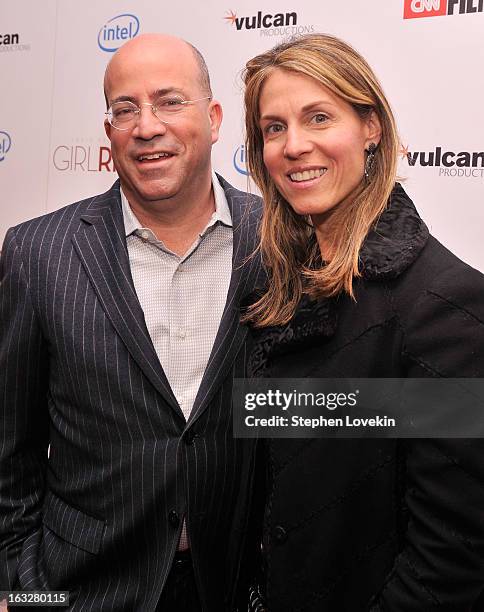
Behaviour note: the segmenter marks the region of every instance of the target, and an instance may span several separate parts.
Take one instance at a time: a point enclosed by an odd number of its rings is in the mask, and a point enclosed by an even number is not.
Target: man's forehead
[[[151,96],[157,94],[158,90],[178,90],[182,93],[187,93],[195,86],[198,79],[198,66],[189,46],[185,44],[185,53],[181,55],[174,55],[170,49],[162,53],[160,47],[157,53],[134,53],[127,55],[121,55],[113,58],[107,68],[105,78],[105,88],[109,96],[138,94],[135,90],[141,90]]]
[[[184,41],[175,37],[160,35],[143,35],[129,41],[117,51],[109,63],[106,71],[107,75],[125,71],[129,72],[134,68],[141,70],[166,70],[171,68],[186,71],[195,70],[197,62],[192,48]]]

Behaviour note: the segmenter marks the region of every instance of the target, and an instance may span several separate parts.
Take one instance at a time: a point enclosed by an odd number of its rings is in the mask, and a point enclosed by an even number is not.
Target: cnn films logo
[[[250,174],[248,170],[247,165],[246,149],[244,143],[235,150],[233,157],[233,165],[236,171],[241,174],[245,176],[249,176]]]
[[[4,131],[0,131],[0,162],[4,161],[11,147],[11,139],[10,135],[6,132]]]
[[[484,151],[475,152],[446,150],[443,146],[436,146],[434,150],[428,151],[410,151],[408,147],[402,145],[400,151],[402,159],[406,159],[410,167],[438,168],[438,175],[444,177],[475,178],[484,178]]]
[[[315,31],[314,25],[302,25],[298,23],[298,15],[295,11],[283,13],[265,13],[258,11],[256,15],[246,16],[239,16],[232,10],[226,12],[224,19],[226,23],[234,27],[236,31],[259,31],[260,36],[266,37],[281,36],[290,36],[311,33]]]
[[[121,14],[112,18],[101,27],[98,34],[98,45],[100,49],[106,52],[114,53],[125,42],[133,38],[138,34],[140,27],[139,19],[133,14]]]
[[[19,33],[8,33],[6,34],[0,34],[0,52],[30,51],[30,44],[26,43],[20,44],[20,37]]]
[[[62,172],[116,172],[113,161],[110,147],[104,145],[88,144],[61,144],[56,146],[53,152],[52,160],[55,170]]]
[[[423,17],[442,16],[446,15],[451,16],[462,14],[479,13],[484,11],[484,0],[404,0],[404,19],[410,19]]]

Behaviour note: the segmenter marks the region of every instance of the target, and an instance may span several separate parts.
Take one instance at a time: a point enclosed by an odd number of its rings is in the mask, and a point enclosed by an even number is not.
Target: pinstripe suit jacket
[[[118,181],[109,191],[12,228],[6,236],[0,270],[0,393],[1,434],[0,439],[0,588],[70,590],[72,611],[154,611],[175,553],[184,514],[204,611],[232,610],[240,553],[244,537],[253,450],[252,442],[232,438],[231,399],[232,377],[245,375],[245,329],[239,325],[238,299],[252,289],[261,270],[257,259],[245,260],[254,247],[261,200],[234,189],[221,179],[232,214],[234,231],[233,272],[226,305],[216,340],[188,424],[183,416],[156,355],[131,278],[124,231]]]

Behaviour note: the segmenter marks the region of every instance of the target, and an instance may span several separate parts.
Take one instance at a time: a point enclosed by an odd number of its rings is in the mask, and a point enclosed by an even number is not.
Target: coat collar
[[[227,375],[238,353],[243,346],[248,331],[246,326],[240,325],[240,316],[239,305],[243,296],[253,291],[254,287],[261,285],[262,269],[259,256],[254,256],[257,244],[257,228],[261,217],[262,207],[260,198],[234,188],[218,174],[216,175],[225,193],[231,214],[233,227],[233,248],[232,275],[227,296],[227,300],[213,348],[187,425],[189,427],[204,411]]]
[[[395,279],[404,272],[417,258],[427,242],[429,235],[428,228],[418,214],[413,203],[398,182],[391,195],[388,205],[365,240],[360,251],[360,267],[363,279],[370,281],[383,281]],[[335,333],[338,321],[338,297],[314,301],[305,294],[300,302],[293,318],[287,325],[251,330],[256,341],[248,366],[248,376],[265,376],[268,358],[316,342],[323,337],[330,337]]]
[[[420,217],[412,201],[407,195],[401,185],[397,183],[392,193],[387,207],[381,215],[375,226],[369,233],[363,244],[360,254],[362,277],[371,280],[380,280],[396,278],[410,266],[417,258],[427,242],[429,235],[428,228]]]
[[[126,242],[121,205],[119,178],[107,192],[92,199],[81,217],[83,223],[72,239],[75,248],[101,304],[105,312],[127,349],[154,386],[165,398],[179,417],[183,419],[183,413],[179,407],[160,364],[150,337],[132,279]]]
[[[130,353],[155,387],[166,399],[184,424],[185,420],[154,349],[132,279],[127,248],[121,203],[119,179],[109,191],[90,200],[81,217],[83,223],[73,237],[73,243],[102,305],[111,322]],[[238,304],[241,297],[253,289],[260,273],[260,261],[258,257],[250,257],[256,246],[257,226],[261,211],[261,198],[236,190],[218,176],[229,206],[233,225],[233,270],[225,308],[209,361],[189,420],[188,427],[204,411],[222,383],[244,341],[247,329],[239,324]]]

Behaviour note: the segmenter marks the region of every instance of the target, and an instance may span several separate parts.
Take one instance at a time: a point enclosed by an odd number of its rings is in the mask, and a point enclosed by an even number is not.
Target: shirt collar
[[[225,193],[215,173],[212,170],[212,184],[215,202],[215,210],[205,229],[201,232],[201,236],[205,234],[209,228],[213,226],[218,222],[228,227],[232,227],[232,219],[230,210]],[[120,192],[121,196],[122,209],[125,231],[125,235],[128,236],[134,233],[138,230],[144,229],[140,222],[134,213],[121,186]]]

